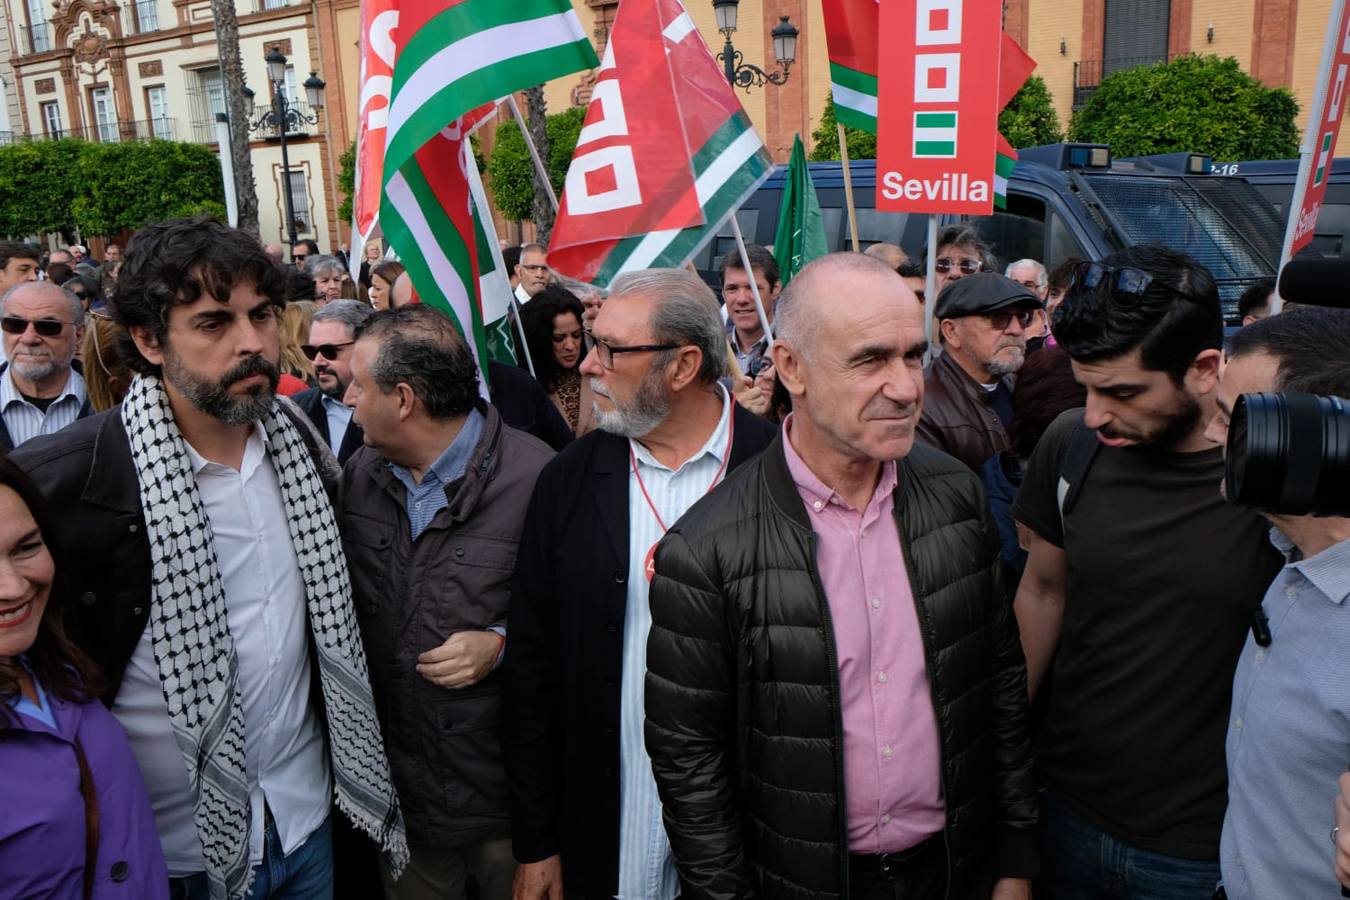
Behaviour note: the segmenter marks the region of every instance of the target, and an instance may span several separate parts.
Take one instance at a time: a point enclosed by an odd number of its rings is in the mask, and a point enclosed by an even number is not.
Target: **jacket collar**
[[[972,378],[960,365],[950,353],[944,351],[932,364],[932,374],[953,390],[982,405],[989,406],[992,401],[992,394]],[[999,380],[1006,387],[1011,389],[1012,385],[1010,376],[1005,376]]]
[[[806,530],[813,530],[807,511],[788,466],[783,443],[786,438],[781,428],[778,434],[762,456],[762,477],[771,499],[786,517]],[[894,489],[895,509],[898,516],[909,486],[908,469],[905,459],[896,461],[896,485]]]
[[[84,501],[134,515],[141,511],[139,481],[119,406],[103,414],[103,420],[96,435],[89,471],[89,475],[81,495]]]

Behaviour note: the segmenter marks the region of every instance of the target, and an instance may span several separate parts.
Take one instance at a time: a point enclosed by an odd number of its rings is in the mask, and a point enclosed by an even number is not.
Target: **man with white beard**
[[[1021,368],[1026,356],[1028,332],[1042,306],[1040,299],[1021,284],[998,274],[985,272],[958,279],[940,293],[935,311],[943,353],[933,362],[926,377],[922,415],[917,431],[917,440],[957,458],[978,473],[989,457],[1009,448],[1007,429],[1012,417],[1012,376]]]
[[[535,486],[516,557],[505,662],[506,692],[503,745],[509,788],[517,900],[570,897],[638,897],[672,900],[680,888],[661,818],[661,805],[643,739],[649,584],[655,545],[686,509],[774,439],[775,428],[733,401],[719,382],[727,370],[726,336],[713,293],[695,273],[661,268],[619,276],[593,324],[594,346],[580,367],[594,389],[598,429],[575,441],[544,467]]]
[[[82,304],[74,294],[46,281],[28,281],[11,288],[0,301],[0,326],[7,363],[0,365],[0,450],[8,451],[36,436],[54,433],[92,412],[82,377],[72,364],[83,335],[85,315]]]

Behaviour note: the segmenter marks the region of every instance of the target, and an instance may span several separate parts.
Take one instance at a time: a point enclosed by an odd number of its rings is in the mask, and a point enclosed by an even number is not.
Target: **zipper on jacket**
[[[948,757],[945,737],[942,732],[942,727],[938,704],[934,659],[931,647],[936,638],[933,630],[931,617],[924,604],[911,557],[911,544],[902,520],[900,507],[896,505],[893,510],[906,570],[909,580],[917,614],[920,621],[925,663],[930,683],[930,698],[939,732],[940,778],[944,807],[943,843],[945,851],[947,876],[944,891],[944,900],[949,900],[951,895],[953,864],[950,846],[950,813],[947,807],[949,796],[947,776]],[[905,496],[901,490],[900,499]]]
[[[841,898],[847,899],[849,895],[849,874],[847,822],[847,801],[843,769],[843,728],[841,690],[839,683],[839,667],[831,614],[828,605],[828,600],[819,574],[817,562],[818,537],[813,530],[808,539],[809,550],[808,569],[816,592],[818,604],[824,621],[824,637],[827,648],[831,674],[830,685],[835,717],[834,744],[834,766],[839,805],[838,821],[840,844],[840,856]]]

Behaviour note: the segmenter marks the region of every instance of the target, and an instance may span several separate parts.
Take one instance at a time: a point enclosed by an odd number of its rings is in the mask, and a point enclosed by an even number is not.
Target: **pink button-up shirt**
[[[896,463],[886,462],[873,495],[864,511],[855,510],[810,470],[787,438],[784,442],[786,461],[818,539],[817,564],[831,617],[838,662],[844,738],[844,772],[849,851],[862,854],[893,853],[915,845],[944,828],[946,811],[941,793],[939,741],[917,612],[893,512],[897,473]],[[791,418],[784,426],[790,437]]]

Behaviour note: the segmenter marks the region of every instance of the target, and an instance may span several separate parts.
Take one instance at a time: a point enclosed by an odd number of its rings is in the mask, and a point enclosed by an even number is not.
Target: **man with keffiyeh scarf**
[[[403,826],[371,697],[366,661],[354,616],[348,572],[332,508],[337,463],[297,409],[275,394],[284,275],[255,238],[206,218],[169,221],[142,229],[128,247],[112,309],[128,336],[122,351],[136,375],[123,405],[50,437],[32,441],[12,457],[33,476],[62,516],[57,536],[74,562],[66,621],[69,633],[101,666],[111,685],[103,699],[126,728],[149,788],[176,898],[329,898],[334,891],[331,807],[377,842],[397,872],[408,858]]]

